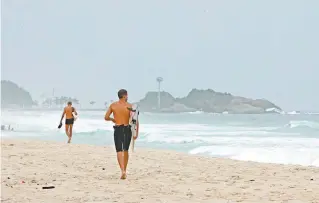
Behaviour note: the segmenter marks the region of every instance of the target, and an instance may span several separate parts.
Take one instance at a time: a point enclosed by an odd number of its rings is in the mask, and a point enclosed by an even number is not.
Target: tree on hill
[[[16,84],[10,81],[2,80],[1,83],[1,106],[4,107],[31,107],[35,104],[34,103],[31,96],[29,92],[28,92],[24,89]]]

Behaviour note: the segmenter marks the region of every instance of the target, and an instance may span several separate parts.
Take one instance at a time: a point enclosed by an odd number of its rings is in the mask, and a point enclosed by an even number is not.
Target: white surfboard
[[[74,107],[71,108],[73,108],[72,113],[74,120],[75,122],[77,120],[78,116],[76,114],[75,116]]]
[[[75,122],[76,121],[78,117],[78,116],[73,113],[72,112],[73,116]]]
[[[133,103],[132,108],[130,111],[130,120],[129,120],[131,127],[132,135],[130,147],[132,149],[132,153],[134,150],[134,146],[135,142],[134,137],[136,136],[137,132],[137,125],[139,113],[138,105]]]

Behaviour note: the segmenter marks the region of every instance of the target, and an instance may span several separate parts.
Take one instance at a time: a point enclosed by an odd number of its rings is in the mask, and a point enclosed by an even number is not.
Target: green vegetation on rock
[[[180,98],[175,98],[167,92],[161,92],[161,109],[157,109],[157,92],[148,92],[146,95],[139,103],[141,110],[146,111],[175,112],[184,112],[201,111],[206,112],[221,113],[225,112],[230,113],[271,113],[267,109],[273,108],[280,111],[282,109],[269,101],[264,99],[253,99],[237,96],[232,95],[229,93],[225,93],[217,92],[211,89],[203,90],[193,89],[186,97]]]
[[[1,107],[8,108],[12,108],[21,107],[19,108],[26,107],[31,107],[35,104],[34,103],[31,96],[29,92],[20,87],[16,84],[10,81],[2,80],[1,83]]]

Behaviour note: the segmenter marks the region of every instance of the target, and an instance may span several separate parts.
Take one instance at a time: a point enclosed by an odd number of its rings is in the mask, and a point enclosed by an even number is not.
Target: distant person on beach
[[[8,129],[9,131],[13,131],[15,129],[11,128],[11,124],[10,126],[9,124]]]
[[[72,135],[73,123],[74,125],[75,118],[73,114],[73,112],[76,116],[78,115],[74,107],[72,107],[72,102],[70,101],[66,104],[68,105],[64,108],[60,122],[60,126],[58,127],[62,126],[62,121],[64,117],[64,115],[66,116],[65,123],[65,130],[66,134],[68,137],[68,142],[66,143],[71,143]]]
[[[128,92],[124,89],[118,90],[118,95],[119,101],[112,103],[108,109],[105,115],[105,121],[111,121],[115,124],[114,126],[114,138],[115,146],[117,154],[117,159],[122,172],[121,179],[126,179],[127,175],[126,174],[126,170],[128,162],[129,156],[128,152],[132,136],[131,126],[129,124],[130,114],[130,110],[133,106],[127,102],[128,98]],[[138,134],[133,139],[137,139]],[[114,118],[109,117],[113,114]],[[137,123],[137,128],[138,130],[139,123]]]
[[[8,130],[6,131],[12,131],[15,129],[11,128],[11,125],[8,125],[8,129],[7,130],[5,125],[1,125],[1,130],[6,130],[4,131]]]

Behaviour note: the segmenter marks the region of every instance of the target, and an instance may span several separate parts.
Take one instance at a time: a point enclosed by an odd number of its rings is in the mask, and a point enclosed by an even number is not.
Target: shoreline
[[[311,167],[318,168],[319,170],[319,165],[310,165],[302,164],[282,163],[270,162],[260,161],[244,160],[234,159],[227,157],[217,156],[213,156],[206,154],[193,154],[188,151],[172,149],[164,147],[160,147],[156,146],[152,147],[145,147],[145,145],[140,146],[136,145],[138,149],[153,151],[151,150],[160,151],[164,151],[173,153],[177,153],[186,155],[191,156],[208,158],[217,159],[223,159],[242,162],[247,162],[265,164],[271,164],[287,166]],[[11,140],[32,141],[51,142],[59,144],[65,144],[67,140],[66,136],[64,137],[59,137],[59,139],[51,139],[49,138],[54,138],[55,136],[46,137],[28,136],[9,136],[7,137],[2,137],[2,139]],[[100,147],[107,147],[111,149],[115,148],[114,147],[114,143],[98,143],[98,144],[93,142],[89,143],[84,143],[75,141],[77,143],[74,143],[74,138],[73,137],[73,142],[72,144],[80,145],[84,145]]]
[[[151,111],[140,111],[140,113],[145,113],[164,114],[190,114],[209,114],[228,115],[275,115],[280,114],[282,113],[272,111],[258,112],[237,113],[214,112],[206,111],[195,110],[189,111],[163,111],[153,110]],[[57,111],[61,111],[63,110],[63,106],[59,108],[1,108],[2,112],[3,110],[10,111]],[[77,107],[76,109],[79,111],[85,112],[90,111],[96,111],[98,112],[107,110],[107,107],[102,108],[81,108]]]
[[[167,150],[137,148],[135,152],[131,153],[128,169],[128,180],[120,180],[120,172],[117,164],[115,150],[110,146],[105,147],[85,144],[66,144],[54,141],[43,141],[16,139],[2,138],[1,142],[2,150],[2,200],[9,202],[112,202],[225,202],[233,202],[237,201],[246,202],[279,202],[297,200],[301,202],[319,202],[319,174],[319,168],[311,166],[307,167],[296,165],[273,164],[242,161],[220,158],[214,158],[188,154]],[[41,186],[50,186],[55,185],[55,189],[43,190]]]

